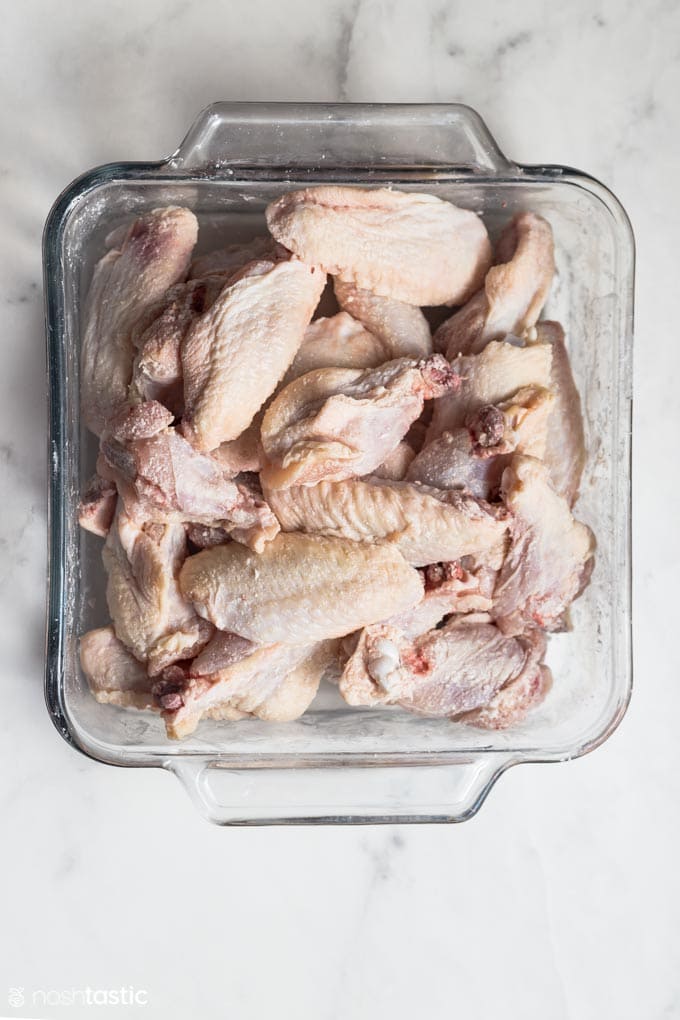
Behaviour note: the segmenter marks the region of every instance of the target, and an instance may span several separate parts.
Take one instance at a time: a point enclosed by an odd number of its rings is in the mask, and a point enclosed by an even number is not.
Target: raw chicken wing
[[[455,359],[453,366],[463,381],[459,391],[447,394],[435,401],[432,420],[427,435],[427,443],[431,442],[443,433],[464,426],[468,416],[487,404],[496,404],[507,399],[524,387],[533,386],[548,389],[550,385],[552,346],[546,343],[536,343],[526,346],[517,346],[512,343],[491,341],[480,354]]]
[[[209,455],[200,454],[172,427],[162,427],[153,434],[134,435],[130,438],[105,438],[102,443],[102,458],[115,481],[128,514],[137,521],[172,522],[191,522],[224,527],[236,539],[259,549],[279,531],[278,524],[264,500],[243,483],[233,480],[224,473],[218,461]],[[133,407],[131,413],[147,419],[152,417],[150,408],[162,406],[151,403]],[[155,426],[162,426],[163,418],[159,412]]]
[[[497,493],[503,471],[508,464],[512,453],[518,452],[542,458],[545,452],[549,421],[554,403],[553,393],[540,387],[524,387],[507,400],[484,406],[469,414],[464,427],[445,432],[426,446],[412,462],[407,473],[408,480],[446,489],[453,488],[461,489],[479,498],[488,500]]]
[[[347,368],[364,369],[378,366],[395,357],[381,341],[348,313],[343,311],[333,316],[318,318],[307,327],[302,344],[284,379],[284,385],[315,369],[328,368]]]
[[[279,247],[270,236],[259,236],[246,243],[228,245],[224,248],[212,251],[194,258],[189,269],[189,279],[203,280],[211,276],[217,276],[224,281],[251,262],[266,259],[273,259]]]
[[[537,631],[518,637],[507,637],[481,613],[453,618],[441,628],[428,631],[414,640],[408,639],[399,629],[382,624],[364,630],[356,650],[345,667],[340,683],[341,694],[351,705],[398,704],[410,711],[431,716],[452,716],[487,704],[500,689],[527,670],[536,672],[545,649],[545,638]]]
[[[280,644],[244,649],[243,654],[218,670],[208,674],[199,674],[193,664],[185,681],[161,681],[155,686],[169,738],[180,739],[194,731],[200,719],[206,715],[215,719],[238,719],[249,715],[272,721],[291,721],[304,713],[315,696],[322,675],[330,663],[336,642],[326,641],[317,644],[292,646]]]
[[[303,644],[339,636],[406,609],[421,599],[422,582],[418,572],[409,567],[396,549],[316,536],[280,534],[258,555],[235,543],[205,550],[187,559],[180,574],[180,585],[185,598],[192,602],[200,615],[214,623],[220,630],[228,630],[261,644],[281,642]]]
[[[540,322],[537,327],[538,340],[551,344],[552,349],[551,376],[550,385],[555,398],[548,424],[545,450],[541,456],[548,467],[553,487],[572,507],[576,500],[586,457],[584,434],[580,397],[573,378],[569,357],[565,346],[563,329],[557,322]]]
[[[491,248],[485,226],[476,214],[429,195],[386,190],[324,186],[286,193],[269,205],[266,211],[267,223],[273,236],[303,260],[360,288],[416,306],[462,303],[481,285],[491,262]]]
[[[567,501],[552,489],[548,468],[538,460],[516,454],[503,474],[502,491],[505,504],[512,515],[511,544],[499,574],[494,593],[494,616],[504,633],[519,633],[528,625],[537,625],[549,631],[562,628],[565,610],[587,585],[593,568],[594,540],[591,530],[573,518]]]
[[[517,677],[496,693],[487,705],[455,717],[455,721],[464,723],[483,729],[495,730],[506,729],[523,721],[529,712],[543,701],[552,687],[552,673],[546,665],[542,664],[536,670],[526,669]]]
[[[420,308],[391,298],[378,295],[336,278],[334,282],[335,293],[339,306],[358,320],[381,344],[388,353],[385,360],[402,357],[423,358],[432,354],[433,344],[429,325]]]
[[[334,482],[325,481],[313,486],[301,486],[284,490],[265,490],[270,505],[285,532],[302,531],[364,543],[383,542],[397,549],[409,563],[418,566],[472,556],[477,561],[499,566],[503,556],[508,524],[504,511],[456,490],[445,491],[416,484],[383,481],[379,479],[366,478]]]
[[[94,696],[98,702],[140,709],[154,709],[155,699],[151,691],[151,684],[145,667],[116,636],[112,625],[86,632],[80,639],[80,656],[81,666]]]
[[[338,480],[371,472],[396,448],[410,426],[422,412],[425,400],[450,391],[459,385],[458,376],[440,355],[424,360],[398,359],[375,369],[320,369],[307,374],[286,387],[271,404],[264,417],[261,436],[267,464],[262,472],[262,481],[267,487],[285,488],[295,485],[309,485],[324,479]]]
[[[325,276],[320,270],[293,259],[286,261],[264,261],[251,263],[227,283],[211,308],[194,322],[182,346],[185,415],[182,426],[183,433],[201,452],[211,451],[226,441],[236,439],[248,426],[259,409],[274,391],[296,354],[325,284]]]
[[[483,288],[461,309],[439,327],[434,339],[436,349],[445,353],[450,360],[459,355],[480,352],[489,340],[499,339],[509,334],[522,335],[534,326],[548,295],[554,274],[554,248],[551,226],[541,217],[529,211],[515,216],[500,238],[496,253],[499,264],[494,265],[487,273]]]
[[[116,635],[140,662],[147,662],[150,675],[154,675],[173,662],[194,656],[212,635],[212,627],[197,616],[190,604],[184,600],[179,590],[177,577],[186,553],[186,539],[183,526],[176,524],[136,524],[120,509],[104,545],[103,558],[108,575],[107,600]]]
[[[94,534],[104,538],[108,533],[116,510],[117,493],[114,483],[95,474],[88,484],[86,488],[78,508],[78,518],[80,526]]]
[[[125,232],[120,249],[111,249],[97,264],[88,296],[81,354],[81,395],[84,419],[89,429],[99,436],[107,421],[127,399],[134,357],[131,335],[135,323],[167,290],[185,275],[196,239],[198,228],[196,218],[188,209],[169,207],[156,210],[139,218]]]
[[[222,285],[218,279],[192,280],[172,287],[158,304],[153,320],[148,323],[146,317],[140,322],[144,328],[133,332],[132,341],[137,350],[133,366],[133,371],[129,394],[130,399],[136,402],[154,400],[160,401],[177,416],[181,416],[183,409],[183,398],[181,348],[184,338],[194,321],[210,307],[220,292]]]

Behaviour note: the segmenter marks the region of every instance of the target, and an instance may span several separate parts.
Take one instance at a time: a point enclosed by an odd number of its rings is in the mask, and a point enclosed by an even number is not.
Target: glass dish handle
[[[405,766],[357,766],[347,765],[288,768],[244,768],[226,767],[210,759],[168,760],[164,766],[179,777],[198,810],[211,822],[222,825],[290,824],[387,823],[426,821],[453,822],[463,821],[475,814],[498,777],[512,762],[506,756],[489,754],[479,759],[458,764]]]
[[[362,172],[389,175],[390,170],[417,170],[421,177],[424,170],[483,176],[516,176],[521,170],[504,156],[483,120],[473,109],[461,104],[273,104],[220,102],[203,109],[173,156],[166,162],[174,170],[230,175],[239,167],[292,171],[299,169],[311,170],[321,166],[356,176]]]

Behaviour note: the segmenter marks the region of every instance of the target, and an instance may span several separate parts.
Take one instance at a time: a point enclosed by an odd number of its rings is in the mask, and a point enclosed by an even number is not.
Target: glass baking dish
[[[110,164],[91,171],[72,183],[54,204],[44,231],[44,258],[50,406],[49,577],[46,648],[46,700],[51,717],[65,740],[90,757],[114,765],[163,767],[179,776],[203,813],[218,823],[461,821],[473,815],[500,774],[516,763],[567,760],[602,744],[623,716],[631,692],[630,455],[634,241],[628,218],[615,197],[592,177],[563,166],[520,166],[503,156],[478,114],[462,105],[247,104],[218,103],[202,112],[175,154],[162,162]],[[263,207],[285,189],[331,182],[427,191],[481,213],[492,235],[516,211],[529,208],[549,218],[556,237],[558,274],[544,315],[564,324],[584,411],[588,459],[576,514],[596,532],[598,548],[593,582],[573,607],[573,633],[551,637],[548,659],[556,680],[547,701],[518,728],[497,733],[411,716],[397,709],[349,709],[329,684],[300,720],[282,725],[250,720],[227,723],[203,722],[193,736],[181,743],[167,741],[160,718],[98,704],[90,694],[78,663],[78,635],[107,621],[100,540],[78,528],[77,507],[82,484],[93,471],[97,443],[81,423],[79,400],[79,338],[81,309],[94,264],[104,251],[104,237],[122,221],[163,204],[190,206],[200,219],[200,250],[264,232]]]

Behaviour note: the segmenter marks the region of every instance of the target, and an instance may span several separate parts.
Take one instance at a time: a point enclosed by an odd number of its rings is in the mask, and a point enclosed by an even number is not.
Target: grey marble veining
[[[676,750],[680,699],[676,588],[680,554],[675,437],[680,427],[676,323],[680,72],[680,9],[674,0],[603,0],[556,5],[391,0],[161,2],[27,0],[4,7],[0,44],[0,348],[0,620],[3,709],[0,716],[3,901],[0,913],[0,1014],[41,1017],[30,998],[35,990],[134,987],[148,991],[148,1004],[135,1012],[147,1018],[343,1018],[464,1016],[468,1020],[584,1020],[680,1017],[680,778]],[[174,779],[160,772],[109,769],[78,756],[59,739],[46,715],[42,695],[45,576],[45,371],[40,254],[42,224],[56,195],[82,170],[113,159],[154,159],[173,150],[200,108],[217,99],[461,100],[480,110],[506,154],[523,162],[571,163],[601,178],[617,192],[634,222],[638,248],[636,388],[636,686],[632,706],[618,733],[595,755],[568,765],[517,769],[504,776],[475,820],[456,828],[216,830],[203,823]],[[92,1017],[93,1007],[53,1007],[45,1016]],[[9,1005],[9,989],[23,989],[24,1007]]]

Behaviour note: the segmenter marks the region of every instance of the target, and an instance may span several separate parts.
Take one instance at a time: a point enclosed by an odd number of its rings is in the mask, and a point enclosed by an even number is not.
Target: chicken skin
[[[432,338],[428,322],[420,308],[395,299],[378,295],[336,278],[334,282],[335,295],[340,307],[361,323],[376,339],[387,353],[386,360],[402,357],[424,358],[433,353]]]
[[[459,491],[445,491],[414,483],[392,482],[374,478],[365,478],[278,490],[264,489],[268,501],[284,532],[304,531],[308,533],[347,539],[357,543],[383,543],[397,549],[408,562],[416,566],[473,557],[474,561],[497,565],[504,552],[508,525],[507,514],[499,507],[494,507]]]
[[[188,558],[180,571],[180,585],[184,597],[193,604],[199,614],[222,630],[231,631],[259,644],[274,643],[302,644],[341,636],[369,623],[384,619],[413,605],[421,598],[423,585],[419,573],[409,566],[396,549],[383,546],[370,546],[343,540],[296,534],[280,534],[258,555],[235,543],[206,550]]]
[[[485,226],[477,215],[430,195],[389,190],[323,186],[286,193],[267,207],[266,216],[269,229],[274,238],[304,261],[362,289],[415,306],[462,303],[480,287],[491,262],[491,248]]]
[[[243,432],[282,378],[297,352],[325,284],[324,273],[293,259],[284,261],[263,261],[251,263],[227,282],[211,308],[194,322],[184,340],[181,353],[184,382],[184,403],[183,434],[201,452],[210,452],[222,443],[236,438]]]
[[[149,674],[153,676],[172,662],[194,656],[212,635],[212,627],[197,615],[190,604],[182,597],[178,584],[178,575],[186,553],[186,538],[184,528],[177,524],[137,524],[119,509],[103,549],[103,560],[108,575],[107,600],[116,635],[140,662],[147,663]]]
[[[348,703],[354,705],[396,704],[418,714],[450,717],[487,705],[498,691],[528,671],[535,675],[545,649],[545,638],[537,631],[518,637],[506,637],[483,613],[452,617],[442,628],[428,631],[414,640],[408,638],[398,629],[382,623],[365,629],[354,653],[345,667],[340,682],[340,692]]]
[[[127,400],[135,352],[131,338],[133,327],[170,287],[184,277],[197,236],[198,225],[195,216],[187,209],[167,206],[142,216],[115,238],[122,246],[109,250],[96,266],[87,301],[81,353],[81,399],[85,424],[97,435],[101,434],[107,422]]]
[[[500,237],[496,251],[497,263],[487,273],[483,288],[461,309],[439,327],[434,338],[435,349],[444,353],[450,361],[459,355],[479,353],[489,341],[503,338],[508,334],[521,336],[534,327],[548,295],[554,274],[554,247],[551,227],[544,218],[530,212],[516,215]]]
[[[263,485],[272,488],[287,488],[294,485],[308,485],[325,479],[337,480],[370,473],[394,450],[423,409],[424,401],[455,389],[460,384],[457,375],[440,355],[424,360],[398,359],[375,369],[321,369],[306,374],[283,389],[268,409],[263,420],[261,438],[267,463],[261,474]]]
[[[562,628],[565,610],[587,585],[593,568],[594,538],[589,528],[573,518],[567,501],[552,488],[548,467],[534,458],[515,455],[503,474],[502,485],[503,500],[512,517],[510,547],[500,571],[494,592],[494,616],[503,632],[511,634],[519,633],[528,625],[536,625],[548,631]]]

